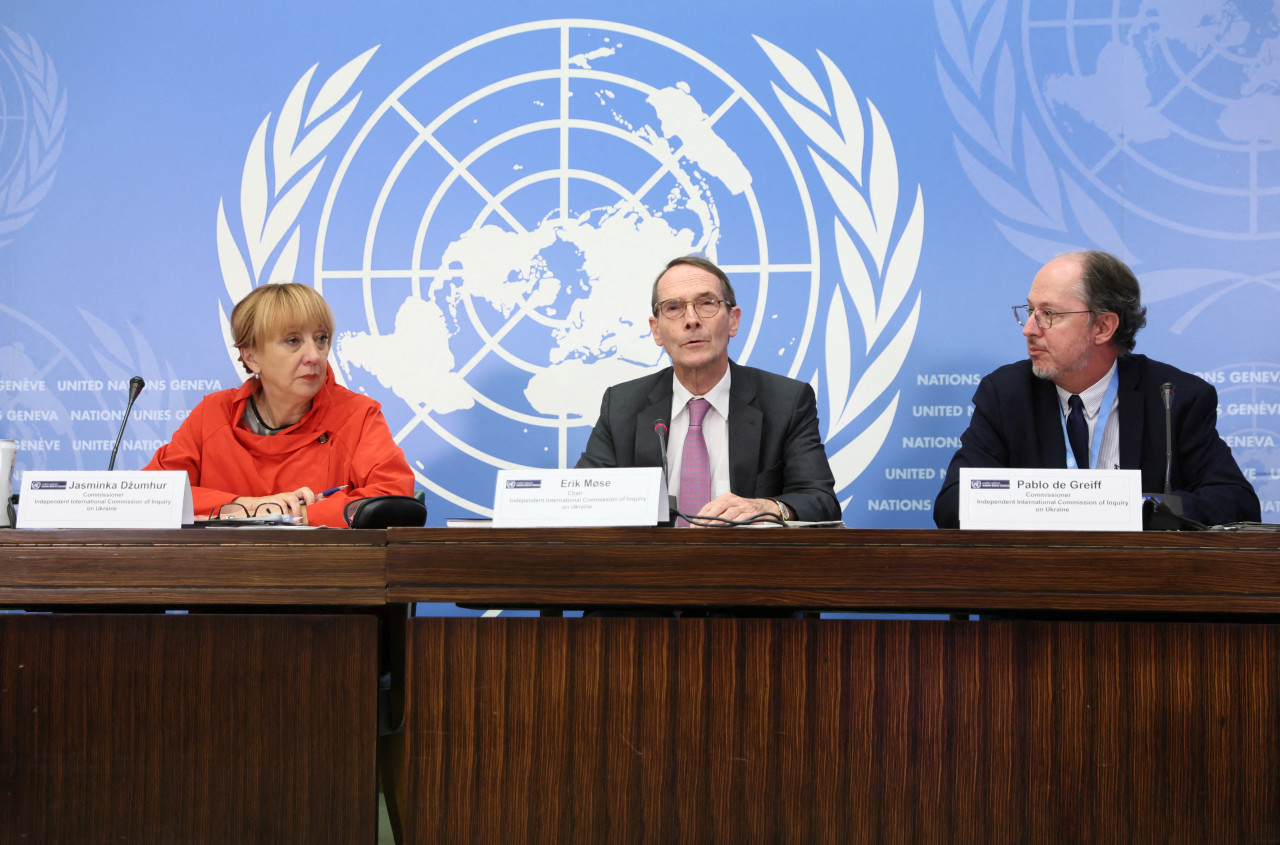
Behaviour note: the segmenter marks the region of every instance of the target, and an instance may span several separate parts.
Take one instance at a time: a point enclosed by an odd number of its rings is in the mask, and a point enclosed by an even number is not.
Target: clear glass
[[[1050,329],[1058,317],[1071,314],[1096,313],[1091,310],[1071,311],[1055,311],[1044,309],[1032,309],[1026,305],[1014,305],[1013,310],[1015,319],[1020,326],[1025,326],[1028,319],[1034,317],[1039,328],[1043,331]]]
[[[280,504],[273,502],[264,502],[259,504],[251,514],[245,505],[237,502],[228,502],[218,508],[210,515],[210,519],[228,518],[239,519],[254,517],[276,515],[283,513],[283,509]]]
[[[715,316],[719,311],[722,303],[729,304],[727,300],[707,296],[692,300],[669,299],[658,303],[655,313],[659,313],[667,319],[677,320],[682,318],[685,314],[688,306],[692,304],[696,314],[703,319],[708,319]]]

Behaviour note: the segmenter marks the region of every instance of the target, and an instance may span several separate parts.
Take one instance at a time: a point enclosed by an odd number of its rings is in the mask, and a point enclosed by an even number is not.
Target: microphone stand
[[[110,457],[108,471],[113,471],[115,461],[133,405],[145,386],[145,382],[141,376],[135,376],[130,380],[129,387],[128,401]]]
[[[668,493],[668,506],[669,512],[667,520],[658,524],[668,527],[674,527],[676,516],[678,510],[676,497],[670,493],[670,484],[667,463],[667,436],[668,428],[665,420],[659,419],[654,422],[654,430],[659,440],[662,474]]]
[[[1171,492],[1171,473],[1173,456],[1172,441],[1172,404],[1174,389],[1172,383],[1166,382],[1161,386],[1161,396],[1164,408],[1166,444],[1166,460],[1163,492],[1158,494],[1148,494],[1144,503],[1144,530],[1203,530],[1205,526],[1185,516],[1184,504],[1180,495]]]

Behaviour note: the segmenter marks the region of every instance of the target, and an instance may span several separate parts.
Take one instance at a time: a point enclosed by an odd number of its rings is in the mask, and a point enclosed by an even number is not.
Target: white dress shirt
[[[728,417],[730,402],[730,373],[727,368],[723,378],[705,394],[697,398],[673,375],[673,392],[668,455],[669,493],[678,497],[680,488],[680,472],[684,443],[688,434],[690,415],[687,406],[690,399],[705,398],[711,406],[703,420],[702,430],[707,449],[711,473],[711,491],[713,499],[730,491],[728,440]]]
[[[1119,418],[1119,397],[1118,392],[1105,419],[1105,425],[1098,457],[1090,455],[1091,469],[1119,469],[1119,447],[1118,440]],[[1091,448],[1095,429],[1107,388],[1112,378],[1118,378],[1116,361],[1102,379],[1080,393],[1088,426],[1089,440]],[[1055,385],[1059,398],[1061,411],[1065,420],[1069,412],[1069,401],[1071,393]]]

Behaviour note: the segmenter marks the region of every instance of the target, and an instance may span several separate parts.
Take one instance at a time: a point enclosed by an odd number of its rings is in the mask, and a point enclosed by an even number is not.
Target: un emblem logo
[[[23,36],[5,26],[0,41],[0,248],[11,242],[15,233],[33,217],[37,207],[52,187],[64,138],[67,100],[52,60],[31,36]]]
[[[1071,17],[1047,15],[1041,4],[1025,2],[1022,23],[1025,61],[1037,83],[1032,89],[1042,116],[1057,145],[1095,188],[1127,209],[1172,229],[1206,237],[1241,238],[1280,236],[1273,203],[1278,187],[1280,124],[1275,120],[1277,75],[1273,67],[1274,12],[1257,14],[1235,3],[1207,4],[1185,11],[1177,0],[1152,4],[1124,3],[1113,5],[1105,29],[1115,37],[1101,42],[1083,34],[1097,27],[1096,20],[1084,25]],[[1123,85],[1125,107],[1116,109],[1113,89]],[[1155,194],[1165,199],[1156,206],[1144,204],[1140,198]],[[1231,184],[1230,174],[1256,174]]]
[[[1079,8],[1024,1],[1010,13],[1000,0],[960,4],[942,0],[934,5],[942,46],[938,68],[941,90],[956,121],[959,163],[985,201],[1008,219],[996,225],[1021,250],[1038,259],[1061,250],[1090,246],[1119,253],[1128,253],[1133,237],[1122,238],[1112,218],[1117,207],[1167,229],[1214,239],[1256,240],[1280,237],[1276,210],[1279,125],[1276,121],[1276,80],[1273,55],[1274,12],[1230,3],[1189,5],[1171,0],[1147,3],[1125,0],[1099,16],[1078,17]],[[1019,82],[1020,67],[1025,75],[1026,93]],[[1028,117],[1036,115],[1041,131]]]
[[[487,514],[497,468],[573,466],[591,430],[604,388],[667,365],[648,328],[650,282],[670,257],[702,252],[730,273],[745,318],[732,352],[736,360],[809,381],[828,396],[826,437],[862,429],[831,456],[839,490],[853,481],[882,445],[898,401],[882,399],[909,349],[919,314],[919,296],[909,298],[924,220],[919,190],[905,226],[898,217],[898,177],[892,143],[873,105],[866,121],[846,79],[827,63],[831,102],[814,76],[795,57],[757,39],[796,97],[775,85],[774,92],[810,143],[820,181],[834,204],[840,282],[822,287],[819,223],[803,172],[778,125],[748,90],[706,57],[662,35],[613,23],[563,19],[507,27],[458,45],[417,70],[374,106],[342,153],[327,190],[316,185],[322,165],[362,98],[353,85],[374,51],[361,55],[313,90],[311,70],[299,81],[276,119],[264,119],[250,147],[241,192],[242,233],[234,232],[224,206],[218,210],[219,257],[230,303],[258,284],[298,277],[303,209],[312,193],[324,195],[315,236],[313,279],[340,318],[333,356],[340,381],[377,398],[425,489],[467,510]],[[851,371],[851,353],[858,328],[872,361],[860,378]],[[813,345],[824,356],[818,367],[806,359]]]

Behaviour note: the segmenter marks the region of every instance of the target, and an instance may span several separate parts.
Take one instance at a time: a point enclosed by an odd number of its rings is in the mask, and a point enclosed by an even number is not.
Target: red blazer
[[[254,434],[240,422],[249,397],[260,389],[260,382],[252,378],[238,388],[207,395],[182,424],[169,443],[159,448],[145,470],[184,470],[190,477],[195,515],[205,515],[239,496],[264,496],[308,486],[316,493],[345,484],[351,486],[307,508],[309,524],[345,527],[342,510],[350,499],[382,495],[413,495],[414,475],[393,437],[376,401],[335,384],[331,366],[309,412],[295,425],[270,437]]]

